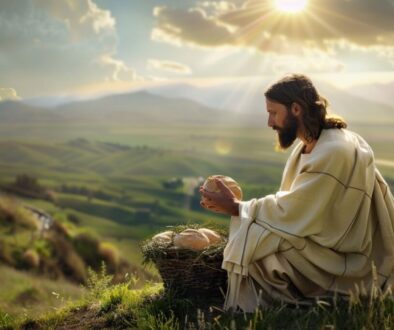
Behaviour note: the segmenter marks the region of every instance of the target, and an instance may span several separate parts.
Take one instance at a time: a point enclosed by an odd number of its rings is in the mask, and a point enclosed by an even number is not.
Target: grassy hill
[[[254,313],[247,314],[222,311],[222,299],[215,300],[196,298],[182,299],[170,294],[163,294],[163,290],[160,284],[148,284],[138,289],[134,287],[133,278],[121,284],[113,286],[108,286],[108,278],[103,274],[97,274],[91,278],[87,291],[80,300],[54,312],[50,312],[41,317],[31,317],[13,318],[4,313],[0,315],[0,325],[5,329],[46,329],[50,328],[61,329],[161,329],[347,329],[392,329],[394,325],[392,316],[394,312],[394,302],[391,297],[378,292],[371,299],[362,296],[354,297],[348,301],[337,298],[330,300],[318,300],[310,306],[301,306],[276,304],[267,308],[256,309]]]
[[[226,174],[237,180],[242,187],[245,200],[277,191],[288,152],[274,152],[274,132],[265,128],[265,115],[262,108],[261,113],[223,113],[189,100],[169,99],[144,93],[122,95],[64,105],[54,109],[43,109],[12,102],[0,102],[0,187],[10,185],[18,175],[25,174],[33,177],[54,195],[53,200],[34,199],[17,195],[19,202],[44,210],[74,233],[89,232],[101,241],[112,244],[131,265],[140,266],[142,258],[139,246],[141,241],[170,226],[188,223],[212,223],[227,226],[228,217],[208,213],[199,206],[199,195],[196,190],[200,179],[212,174]],[[59,324],[66,328],[80,319],[95,322],[89,318],[97,318],[109,325],[120,324],[125,327],[129,323],[147,328],[155,324],[163,328],[182,327],[185,315],[172,316],[165,300],[152,301],[150,307],[140,307],[145,291],[126,292],[123,285],[103,290],[104,296],[71,305],[70,309],[61,311],[37,322],[43,326]],[[391,113],[385,108],[378,111],[383,117],[377,117],[370,104],[364,108],[352,109],[355,121],[350,123],[350,128],[360,133],[371,144],[380,163],[379,167],[393,190],[394,186],[394,155],[389,146],[394,143]],[[42,309],[23,306],[31,316],[52,305],[50,279],[44,279],[40,287],[40,279],[0,264],[0,273],[5,274],[9,281],[12,277],[35,281],[34,289],[13,287],[0,307],[0,326],[22,312],[20,300],[15,298],[25,290],[33,292],[33,302],[45,300]],[[307,317],[301,318],[301,312],[279,306],[270,320],[262,320],[259,313],[251,324],[279,325],[284,312],[294,316],[290,320],[303,327],[311,319],[319,325],[336,323],[336,318],[344,320],[345,316],[336,311],[325,314],[318,308],[306,313]],[[86,291],[70,287],[70,299],[76,299]],[[16,239],[25,244],[29,241],[29,233],[23,233]],[[182,185],[176,187],[166,184],[174,179],[182,180]],[[149,294],[158,293],[159,287],[151,285],[146,289]],[[351,105],[351,97],[337,99],[347,105]],[[364,317],[365,322],[378,322],[368,316]],[[217,323],[231,328],[231,317],[227,323]],[[116,322],[112,318],[114,314],[120,316]],[[149,273],[156,275],[155,269],[151,268]],[[0,240],[6,236],[0,231]],[[144,323],[143,317],[148,317],[148,323]],[[181,306],[189,303],[181,300]],[[190,312],[195,316],[196,310]]]

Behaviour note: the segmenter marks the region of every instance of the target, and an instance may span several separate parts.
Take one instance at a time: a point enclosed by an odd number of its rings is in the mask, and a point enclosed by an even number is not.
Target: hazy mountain
[[[173,98],[181,96],[220,110],[230,111],[234,111],[238,113],[252,113],[256,114],[265,112],[265,101],[263,93],[266,89],[270,82],[264,79],[252,79],[236,81],[210,86],[197,86],[189,84],[171,84],[164,86],[150,88],[149,92],[159,95]],[[391,104],[383,104],[372,99],[370,100],[346,91],[337,88],[327,83],[320,81],[316,81],[315,83],[320,93],[328,99],[333,113],[340,115],[353,122],[388,122],[394,122],[394,106]]]
[[[20,101],[11,101],[7,100],[7,101],[0,102],[0,124],[9,123],[21,123],[48,122],[52,122],[57,121],[62,119],[62,116],[53,111],[48,109],[31,106],[24,103]]]
[[[37,97],[25,99],[21,100],[21,102],[27,105],[35,107],[44,108],[51,108],[63,105],[69,103],[77,101],[82,101],[86,99],[91,99],[95,97],[91,97],[69,96],[45,96],[43,97]]]
[[[52,108],[34,107],[19,101],[0,102],[0,123],[30,123],[39,122],[48,123],[60,121],[71,124],[75,122],[81,123],[86,122],[91,124],[97,122],[101,124],[119,123],[142,126],[173,125],[204,125],[208,124],[217,125],[235,124],[242,125],[260,125],[266,121],[265,103],[263,92],[267,88],[268,80],[246,79],[209,86],[196,86],[188,84],[169,84],[165,86],[150,88],[145,91],[141,91],[110,95],[95,99],[75,101]],[[333,111],[354,123],[375,123],[380,122],[388,124],[394,122],[394,107],[361,98],[322,82],[315,83],[323,95],[329,99]]]
[[[230,79],[228,82],[216,83],[205,86],[201,86],[184,83],[176,83],[153,87],[146,89],[151,93],[167,97],[175,98],[180,96],[184,98],[190,99],[215,109],[228,111],[241,112],[256,112],[264,109],[264,97],[263,92],[268,85],[270,81],[259,79],[240,79],[236,81]]]
[[[350,87],[346,89],[347,92],[353,95],[378,103],[394,107],[393,99],[392,98],[394,90],[394,82],[390,82],[392,83],[380,84],[376,83],[372,84],[367,84],[355,86]]]

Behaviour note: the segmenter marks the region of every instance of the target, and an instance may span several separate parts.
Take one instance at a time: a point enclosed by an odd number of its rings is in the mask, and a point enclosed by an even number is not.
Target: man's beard
[[[297,137],[298,123],[297,119],[290,111],[287,116],[283,127],[280,128],[276,126],[272,127],[277,131],[278,135],[278,139],[277,148],[282,149],[286,149],[290,147],[294,142]]]

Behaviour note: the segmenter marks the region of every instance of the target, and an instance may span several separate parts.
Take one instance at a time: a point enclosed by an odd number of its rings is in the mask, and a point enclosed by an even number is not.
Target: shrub
[[[13,325],[14,323],[14,318],[10,315],[7,313],[0,310],[0,329],[14,329]]]
[[[86,266],[84,262],[80,257],[78,254],[71,250],[70,250],[63,259],[65,268],[64,269],[65,274],[70,276],[71,278],[80,283],[85,283],[86,281],[87,274],[86,273]]]
[[[100,257],[104,260],[107,265],[109,272],[114,273],[116,273],[119,265],[120,259],[120,257],[118,249],[110,243],[105,242],[100,244],[99,249],[99,253]]]
[[[112,275],[108,275],[105,263],[103,262],[101,265],[100,272],[96,272],[90,268],[88,268],[88,274],[86,282],[86,287],[88,291],[87,295],[85,296],[85,300],[90,301],[97,299],[110,287],[113,277]]]
[[[36,251],[31,249],[29,249],[25,251],[22,256],[22,261],[26,268],[33,268],[35,269],[39,267],[40,263],[40,257]]]
[[[53,254],[53,249],[52,247],[47,240],[43,239],[38,239],[34,241],[34,248],[35,250],[39,255],[40,256],[46,259],[51,257]]]
[[[80,224],[81,222],[81,221],[80,217],[72,213],[68,213],[70,214],[67,214],[67,220],[68,220],[72,223],[76,225]]]
[[[65,225],[58,221],[54,221],[51,226],[51,230],[55,232],[57,234],[62,236],[66,238],[70,238],[70,234],[68,229],[67,229]]]
[[[39,227],[39,222],[29,211],[25,209],[19,204],[16,201],[9,198],[0,198],[0,220],[5,222],[15,227],[13,228],[20,227],[35,230]]]
[[[88,232],[84,232],[77,235],[73,238],[73,243],[74,247],[77,252],[86,263],[93,268],[97,270],[100,266],[101,260],[99,253],[99,248],[100,242],[96,236]]]
[[[14,266],[16,265],[16,263],[13,257],[13,252],[10,246],[5,242],[1,240],[0,241],[0,260],[9,265]]]
[[[57,261],[58,266],[61,270],[63,274],[72,279],[80,283],[84,283],[86,279],[86,266],[84,262],[75,250],[72,244],[62,236],[52,234],[48,239],[53,248],[54,257]]]
[[[37,287],[33,285],[28,285],[30,286],[26,287],[17,294],[13,300],[16,303],[20,304],[24,306],[26,305],[30,305],[33,303],[39,303],[41,299],[43,299],[45,295],[44,291],[39,287]]]

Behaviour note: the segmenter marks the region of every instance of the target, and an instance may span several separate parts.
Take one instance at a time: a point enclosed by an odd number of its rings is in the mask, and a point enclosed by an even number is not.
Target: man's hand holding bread
[[[238,207],[239,209],[239,203],[242,199],[242,191],[240,187],[236,181],[229,177],[221,175],[215,175],[208,178],[200,188],[199,192],[200,191],[202,198],[200,203],[202,207],[213,212],[225,214],[227,215],[238,216],[239,214]]]

